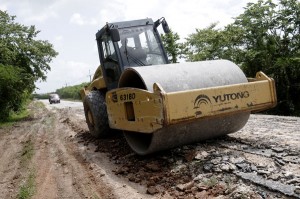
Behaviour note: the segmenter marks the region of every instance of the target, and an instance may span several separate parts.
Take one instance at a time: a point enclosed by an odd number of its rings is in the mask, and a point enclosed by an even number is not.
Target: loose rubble
[[[278,145],[271,141],[267,140],[260,140],[256,142],[250,139],[246,139],[244,134],[240,137],[233,134],[212,140],[208,140],[200,143],[188,145],[165,151],[145,156],[141,156],[134,154],[127,144],[121,132],[116,132],[113,137],[103,140],[94,139],[87,131],[84,132],[80,131],[75,138],[78,142],[83,142],[84,146],[96,145],[95,152],[107,153],[108,158],[119,168],[112,171],[117,175],[130,181],[147,187],[146,192],[150,195],[154,195],[158,198],[170,197],[171,198],[205,198],[209,197],[224,198],[300,198],[300,152],[296,145],[286,145],[282,144]],[[299,136],[299,128],[294,127]],[[299,123],[300,128],[300,119],[296,119]]]

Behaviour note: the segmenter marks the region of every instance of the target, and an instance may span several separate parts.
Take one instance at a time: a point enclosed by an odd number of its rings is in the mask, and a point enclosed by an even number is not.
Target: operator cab
[[[162,18],[154,22],[150,19],[146,19],[131,21],[112,23],[108,23],[96,34],[99,56],[104,77],[108,90],[118,87],[118,81],[123,70],[128,67],[138,67],[143,66],[167,64],[168,62],[167,56],[163,47],[157,28],[162,23],[165,32],[169,32],[167,24],[164,18]]]

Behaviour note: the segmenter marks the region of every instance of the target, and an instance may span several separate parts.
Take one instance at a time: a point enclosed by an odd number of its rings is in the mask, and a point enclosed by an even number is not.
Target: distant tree
[[[198,30],[197,28],[196,33],[190,35],[187,39],[188,52],[187,59],[191,61],[210,59],[229,59],[241,66],[247,76],[255,76],[256,72],[261,70],[275,79],[277,88],[278,106],[274,109],[273,113],[285,115],[300,115],[300,2],[296,0],[280,0],[277,5],[270,0],[260,0],[256,3],[248,3],[243,13],[236,18],[234,23],[230,24],[223,29],[216,29],[216,25],[214,24],[207,28]]]
[[[58,54],[53,48],[52,44],[47,41],[37,40],[36,37],[40,31],[36,31],[35,26],[28,27],[15,22],[15,16],[11,16],[6,12],[0,11],[0,89],[1,87],[0,94],[1,98],[0,105],[0,114],[3,120],[8,116],[10,111],[18,111],[22,106],[24,101],[28,98],[35,88],[35,81],[40,80],[46,80],[46,72],[50,70],[50,63],[54,57]]]
[[[215,29],[217,24],[218,23],[214,23],[209,26],[209,27],[202,29],[196,29],[196,33],[190,34],[187,39],[188,46],[189,50],[187,54],[187,60],[190,61],[197,61],[206,60],[219,59],[222,55],[221,51],[223,50],[222,47],[222,42],[224,42],[222,39],[222,31]]]
[[[171,29],[170,33],[162,34],[161,35],[162,41],[164,45],[166,51],[169,58],[169,61],[172,63],[177,63],[178,61],[178,57],[180,56],[181,52],[181,43],[179,43],[180,38],[178,34],[179,33],[174,33]]]
[[[246,8],[245,12],[235,19],[234,26],[242,29],[244,33],[242,42],[244,50],[243,57],[243,61],[241,65],[245,72],[250,75],[254,75],[257,70],[262,70],[273,76],[276,81],[277,91],[279,101],[277,109],[277,113],[286,115],[295,114],[300,114],[300,28],[300,2],[296,0],[280,0],[277,6],[271,0],[264,1],[260,0],[255,4],[249,3]]]
[[[26,88],[26,82],[30,81],[31,77],[25,74],[24,74],[22,70],[13,66],[5,66],[1,64],[0,65],[0,121],[6,120],[11,112],[12,111],[19,111],[22,106],[24,99],[27,99],[30,95],[30,94],[27,89],[23,89],[21,88]],[[28,80],[23,81],[19,81],[21,77]]]
[[[61,88],[56,90],[56,93],[59,94],[62,99],[72,99],[79,100],[81,99],[80,92],[80,91],[83,87],[88,85],[90,83],[82,83],[78,85],[69,86]]]
[[[240,45],[239,43],[242,36],[242,33],[240,29],[235,27],[230,26],[230,25],[225,28],[225,30],[217,29],[217,23],[213,23],[206,28],[202,29],[196,29],[196,33],[190,34],[186,40],[187,51],[186,56],[187,61],[196,61],[209,60],[220,59],[237,60],[241,52]]]

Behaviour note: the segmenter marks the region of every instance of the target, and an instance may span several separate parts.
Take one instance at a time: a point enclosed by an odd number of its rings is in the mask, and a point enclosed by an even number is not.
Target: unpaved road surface
[[[146,156],[139,156],[133,153],[127,144],[121,132],[111,132],[115,134],[111,138],[99,140],[93,138],[88,131],[81,103],[64,101],[60,104],[49,105],[47,101],[42,102],[47,106],[42,106],[40,102],[35,101],[28,107],[31,113],[30,117],[10,127],[0,127],[0,198],[20,198],[21,192],[27,187],[33,198],[128,198],[132,199],[139,198],[300,198],[300,118],[259,115],[251,115],[248,123],[241,131],[221,138],[184,146]]]

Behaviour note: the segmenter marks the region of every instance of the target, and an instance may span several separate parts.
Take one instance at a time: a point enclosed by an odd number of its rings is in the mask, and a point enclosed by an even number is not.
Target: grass
[[[100,199],[94,192],[92,199]]]
[[[43,102],[39,101],[34,101],[35,108],[36,107],[41,108],[45,108],[45,104]]]
[[[35,173],[32,169],[32,171],[30,171],[29,175],[25,182],[24,183],[20,188],[17,198],[20,199],[28,199],[32,197],[35,191]]]
[[[30,114],[28,110],[26,109],[23,110],[17,113],[12,113],[6,121],[0,122],[0,127],[12,126],[14,124],[19,121],[21,121],[28,117]]]
[[[9,117],[6,121],[0,121],[0,128],[3,127],[11,126],[18,122],[23,120],[29,117],[30,115],[30,109],[24,108],[22,111],[16,112],[11,113]],[[33,101],[34,107],[39,108],[45,108],[45,104],[43,102],[37,101]],[[29,101],[27,106],[26,107],[30,106]]]
[[[207,187],[211,188],[217,185],[218,183],[218,181],[216,177],[214,176],[213,176],[207,180],[203,182]]]
[[[21,186],[19,190],[18,197],[16,198],[21,199],[28,199],[32,197],[35,191],[35,173],[34,169],[31,169],[30,168],[28,177],[26,178],[24,182]],[[23,168],[28,169],[28,166],[34,154],[34,146],[31,140],[31,138],[30,138],[23,144],[23,148],[21,152],[21,158],[20,163]]]
[[[21,153],[21,164],[23,167],[27,166],[34,154],[34,147],[32,142],[31,139],[28,139],[24,144],[23,149]]]
[[[68,98],[64,98],[60,100],[70,101],[77,102],[81,102],[83,100],[80,99]]]

